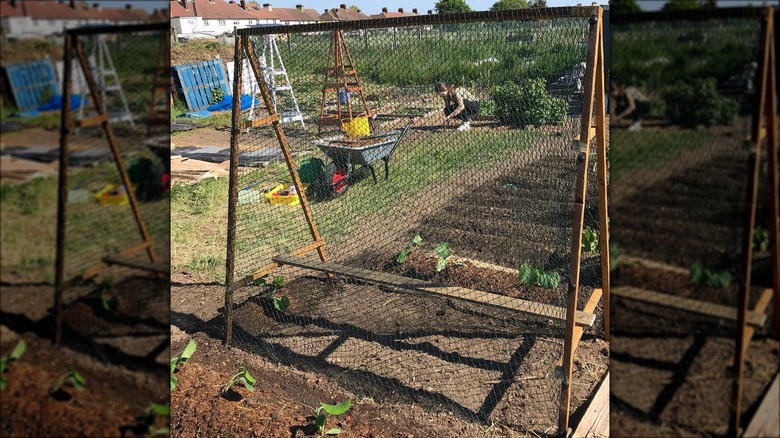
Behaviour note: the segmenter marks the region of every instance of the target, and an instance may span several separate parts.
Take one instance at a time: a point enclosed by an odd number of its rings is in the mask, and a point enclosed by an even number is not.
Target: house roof
[[[0,17],[9,17],[22,16],[24,15],[19,5],[15,6],[11,6],[10,1],[6,0],[2,0],[0,3]]]
[[[247,12],[254,17],[258,19],[303,22],[320,21],[320,14],[315,10],[301,7],[291,8],[273,8],[269,11],[267,8],[254,5],[247,5]]]
[[[255,18],[241,7],[240,4],[233,2],[227,3],[222,0],[192,0],[192,10],[194,15],[206,19],[250,19]]]
[[[327,10],[320,16],[322,21],[339,21],[360,20],[369,19],[364,13],[348,8],[340,7],[338,8],[334,8]]]
[[[170,0],[170,18],[187,17],[191,17],[195,15],[189,8],[185,8],[178,0]]]
[[[25,16],[35,19],[68,20],[78,20],[82,19],[93,20],[132,21],[146,21],[150,19],[150,15],[144,10],[136,8],[109,8],[84,6],[79,4],[73,9],[68,1],[53,0],[17,1],[15,7],[11,7],[9,0],[5,0],[0,3],[0,16],[4,17],[19,16]]]

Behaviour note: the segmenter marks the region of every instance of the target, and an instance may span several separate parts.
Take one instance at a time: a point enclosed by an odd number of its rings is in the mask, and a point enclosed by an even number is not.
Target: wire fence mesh
[[[85,338],[100,346],[101,353],[123,363],[146,367],[155,362],[165,364],[168,354],[170,315],[170,294],[167,273],[170,262],[170,231],[168,102],[167,84],[158,82],[169,70],[168,25],[147,24],[106,28],[84,28],[69,30],[65,39],[65,70],[69,54],[73,65],[63,82],[70,91],[63,93],[63,123],[67,123],[61,138],[60,200],[58,218],[58,271],[55,296],[56,343],[63,337]]]
[[[750,142],[753,103],[761,84],[755,81],[761,45],[761,9],[731,9],[704,19],[673,15],[614,15],[611,22],[610,121],[610,184],[613,315],[611,339],[613,383],[611,387],[612,416],[611,429],[617,436],[667,434],[722,435],[728,432],[739,290],[748,183],[752,171],[749,158],[755,147]],[[764,342],[750,346],[744,391],[747,409],[752,409],[777,366],[777,357]],[[758,207],[759,227],[769,227],[767,172],[763,166]],[[771,282],[770,274],[756,275],[750,293],[752,307]],[[768,251],[756,247],[755,272],[768,271]],[[757,327],[759,337],[772,334],[771,322]]]
[[[303,205],[272,127],[252,126],[252,120],[267,121],[257,87],[245,75],[241,90],[250,87],[238,132],[234,132],[234,230],[229,229],[228,288],[236,293],[232,328],[233,343],[285,363],[339,375],[339,382],[353,391],[383,401],[403,400],[541,434],[557,433],[562,376],[557,369],[563,350],[568,285],[571,281],[572,235],[581,110],[590,31],[591,8],[563,8],[496,14],[477,20],[456,16],[433,17],[425,21],[386,20],[369,28],[355,25],[292,27],[287,29],[238,31],[249,39],[260,75],[267,83],[309,205]],[[579,309],[601,282],[596,168],[590,162]],[[578,370],[585,389],[574,400],[581,403],[607,366],[602,354],[603,363],[590,381]],[[603,336],[600,317],[589,331]],[[315,227],[325,246],[316,248]],[[252,70],[251,55],[242,68]]]
[[[169,157],[168,134],[155,132],[155,104],[167,107],[167,92],[153,92],[158,70],[167,71],[169,53],[161,48],[161,41],[166,41],[167,35],[159,30],[128,32],[117,31],[74,33],[73,47],[81,47],[99,96],[109,117],[109,121],[120,156],[113,155],[107,135],[101,124],[89,124],[89,120],[99,116],[95,102],[86,83],[74,74],[71,115],[77,128],[68,135],[69,162],[67,180],[67,204],[65,210],[64,279],[80,276],[101,263],[105,256],[117,256],[144,241],[128,197],[128,190],[132,190],[138,201],[141,221],[149,232],[161,264],[168,264],[170,248],[170,211],[168,176]],[[133,188],[126,188],[122,182],[118,166],[128,172]],[[78,56],[74,53],[74,72],[83,72]],[[144,250],[132,255],[139,261],[148,260]]]

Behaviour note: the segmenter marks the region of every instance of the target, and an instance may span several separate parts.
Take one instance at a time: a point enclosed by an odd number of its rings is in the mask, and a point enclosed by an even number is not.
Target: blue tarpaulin
[[[37,111],[52,111],[61,110],[63,102],[61,95],[56,95],[48,102],[37,107]],[[81,106],[82,100],[81,96],[77,95],[71,95],[70,108],[72,110],[78,109]]]
[[[219,102],[207,108],[208,111],[223,111],[231,109],[233,104],[231,95],[227,95]],[[241,110],[249,109],[252,105],[252,100],[251,96],[245,95],[241,95]]]

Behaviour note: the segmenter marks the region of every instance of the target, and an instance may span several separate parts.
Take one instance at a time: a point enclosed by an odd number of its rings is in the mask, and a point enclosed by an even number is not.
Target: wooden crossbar
[[[105,256],[102,260],[109,265],[118,265],[125,266],[137,269],[155,272],[165,274],[170,274],[170,269],[160,265],[155,265],[155,264],[129,260],[120,257],[112,256]]]
[[[79,120],[75,123],[79,127],[87,127],[101,124],[104,122],[109,120],[110,116],[106,112],[93,117]]]
[[[737,311],[736,307],[725,306],[693,299],[685,298],[634,287],[616,287],[611,290],[613,295],[625,298],[673,308],[731,321],[737,321]],[[760,327],[764,325],[766,321],[766,314],[750,311],[747,314],[747,323],[753,326]]]
[[[281,116],[277,114],[273,114],[265,117],[251,119],[243,123],[243,129],[267,125],[273,124],[271,123],[281,120]]]
[[[561,321],[565,320],[567,309],[559,307],[466,288],[442,285],[423,280],[409,278],[394,274],[380,272],[346,266],[333,263],[326,263],[308,258],[280,255],[271,259],[276,263],[293,266],[340,275],[373,283],[436,294],[478,303],[500,307]],[[584,312],[577,312],[576,324],[582,326],[591,326],[595,320],[595,314]]]

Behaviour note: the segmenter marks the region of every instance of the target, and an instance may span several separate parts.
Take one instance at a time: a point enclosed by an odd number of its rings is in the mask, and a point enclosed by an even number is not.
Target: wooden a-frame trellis
[[[595,311],[600,299],[603,304],[605,337],[609,337],[609,241],[608,218],[604,63],[603,8],[597,7],[557,8],[566,11],[558,16],[589,18],[587,66],[581,121],[581,131],[576,145],[579,149],[573,211],[569,286],[567,304],[564,308],[457,287],[446,287],[425,281],[379,272],[340,265],[329,262],[324,241],[319,233],[288,143],[281,125],[281,116],[275,112],[259,61],[249,39],[253,29],[237,30],[234,59],[234,95],[238,95],[241,89],[243,60],[245,55],[257,81],[268,116],[248,121],[242,121],[240,103],[235,99],[232,108],[231,151],[229,190],[225,304],[226,332],[225,343],[231,344],[233,334],[233,294],[236,289],[243,287],[285,265],[294,266],[327,273],[329,277],[340,275],[376,284],[412,290],[505,308],[565,322],[564,351],[558,363],[562,372],[562,387],[559,410],[559,433],[566,433],[570,415],[571,383],[574,354],[585,328],[595,323]],[[239,145],[242,131],[249,127],[270,124],[275,132],[294,186],[300,198],[300,205],[311,235],[312,243],[289,253],[273,257],[271,262],[242,278],[235,279],[235,259],[238,194]],[[582,311],[577,309],[588,173],[592,144],[594,140],[597,158],[598,194],[602,288],[594,289]],[[535,11],[527,17],[537,19],[544,15]],[[317,259],[303,256],[317,250]],[[476,18],[483,14],[471,14]]]
[[[123,159],[110,121],[111,117],[102,101],[101,93],[91,69],[80,37],[90,35],[141,32],[160,32],[162,38],[167,40],[170,29],[165,23],[136,25],[92,27],[66,30],[64,40],[64,55],[62,100],[60,130],[60,153],[58,191],[57,232],[55,278],[55,303],[54,308],[55,330],[54,343],[60,343],[62,333],[62,319],[63,293],[66,288],[80,281],[91,278],[112,265],[121,265],[161,273],[168,273],[167,269],[156,264],[158,257],[154,249],[154,241],[145,224]],[[76,128],[100,125],[104,133],[122,184],[125,188],[131,210],[140,235],[140,242],[123,250],[118,254],[107,255],[80,275],[73,278],[65,278],[66,209],[68,198],[68,172],[70,151],[69,146],[70,135]],[[72,81],[74,53],[85,79],[98,115],[76,121],[72,120],[70,104],[72,93]],[[149,259],[149,263],[130,261],[125,258],[145,250]],[[103,224],[108,227],[112,224]]]

